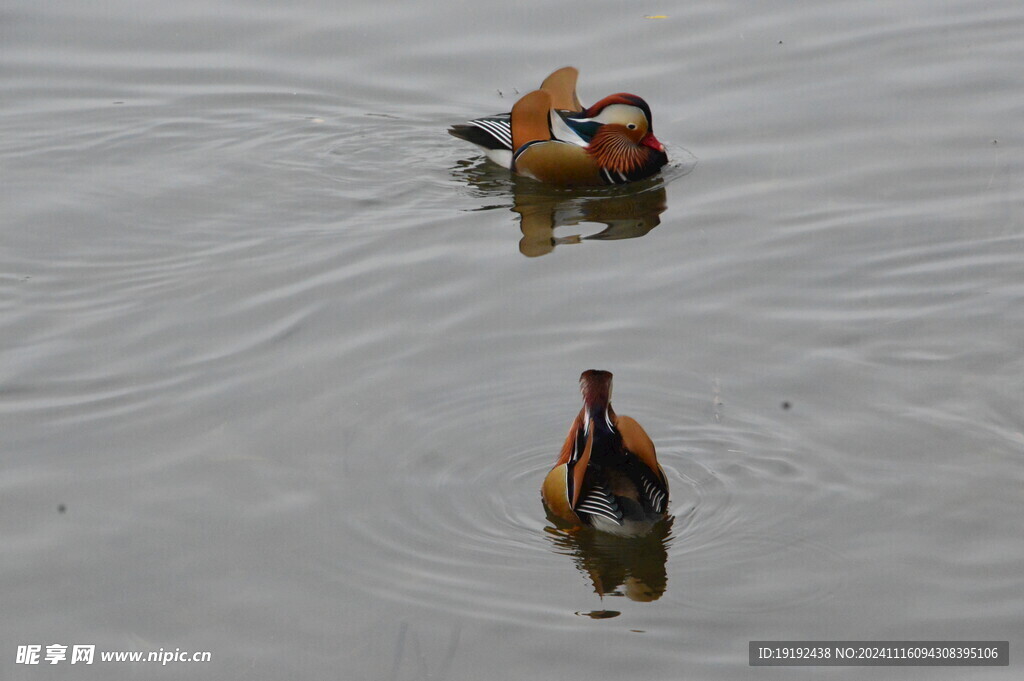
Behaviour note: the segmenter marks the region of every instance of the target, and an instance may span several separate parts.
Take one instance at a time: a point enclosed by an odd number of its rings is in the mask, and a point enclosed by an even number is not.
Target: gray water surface
[[[0,677],[71,679],[812,679],[827,673],[858,679],[1018,679],[1019,664],[998,668],[748,668],[748,640],[1009,639],[1012,661],[1024,653],[1024,154],[1024,7],[1018,2],[700,2],[646,5],[608,1],[503,3],[12,1],[0,13],[0,552]],[[663,176],[621,192],[555,193],[511,178],[444,131],[449,124],[506,109],[555,67],[577,65],[584,103],[624,90],[646,97],[673,162]],[[539,502],[539,487],[579,406],[576,378],[587,367],[615,372],[615,408],[640,420],[654,440],[671,485],[673,523],[639,550],[553,531]],[[98,650],[210,650],[209,664],[16,665],[18,644],[95,644]]]

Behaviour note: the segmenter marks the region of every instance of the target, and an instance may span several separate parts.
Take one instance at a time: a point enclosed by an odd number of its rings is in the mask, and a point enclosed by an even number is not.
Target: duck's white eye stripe
[[[610,419],[610,417],[608,409],[606,409],[605,412],[604,417],[605,415],[605,421],[609,429],[610,430],[614,430],[614,427]]]

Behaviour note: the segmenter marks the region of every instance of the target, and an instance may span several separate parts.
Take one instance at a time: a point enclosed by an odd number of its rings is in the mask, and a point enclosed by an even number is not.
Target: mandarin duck
[[[518,174],[547,183],[567,186],[616,185],[643,179],[654,175],[669,161],[664,147],[653,134],[651,109],[639,96],[626,93],[613,94],[586,108],[581,105],[576,93],[577,68],[564,66],[547,77],[539,89],[529,93],[516,102],[510,113],[484,117],[450,128],[448,133],[479,146],[488,158]]]
[[[654,444],[644,430],[632,417],[616,415],[611,405],[612,374],[606,371],[588,370],[579,377],[583,406],[573,422],[554,467],[547,475],[542,486],[542,499],[553,516],[572,525],[591,527],[618,535],[634,536],[647,532],[665,516],[669,497],[667,479],[657,460]]]

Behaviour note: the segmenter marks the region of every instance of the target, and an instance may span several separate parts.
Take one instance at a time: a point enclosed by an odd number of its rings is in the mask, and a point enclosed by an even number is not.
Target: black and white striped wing
[[[574,509],[577,515],[599,516],[621,525],[623,521],[623,514],[611,492],[604,485],[595,485],[589,489]]]
[[[512,150],[511,120],[509,115],[502,115],[476,119],[469,123],[480,128],[489,134],[504,148]]]
[[[501,150],[512,151],[512,138],[510,114],[500,114],[472,120],[467,124],[453,125],[448,131],[453,135],[489,150]]]
[[[641,481],[642,493],[644,500],[644,506],[657,513],[664,513],[667,507],[668,499],[667,489],[661,481],[656,478],[653,474],[644,474]]]

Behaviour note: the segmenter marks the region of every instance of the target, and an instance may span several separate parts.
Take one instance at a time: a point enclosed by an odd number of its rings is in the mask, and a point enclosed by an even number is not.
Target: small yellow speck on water
[[[312,122],[317,123],[323,123],[324,121],[324,119],[320,118],[314,118],[313,117]]]
[[[668,18],[667,15],[646,15],[645,18],[648,19],[664,19]]]

